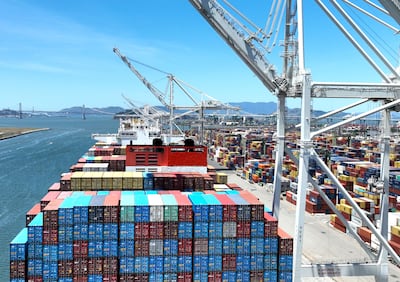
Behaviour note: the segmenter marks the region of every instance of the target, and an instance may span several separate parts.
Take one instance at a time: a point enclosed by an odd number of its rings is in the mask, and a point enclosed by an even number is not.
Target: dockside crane
[[[298,161],[292,154],[292,159],[297,160],[299,170],[294,243],[293,281],[300,281],[301,277],[316,276],[334,269],[335,275],[352,276],[361,276],[374,275],[378,281],[388,281],[388,254],[399,264],[400,258],[388,243],[387,233],[388,227],[388,198],[390,111],[397,108],[400,103],[400,77],[396,69],[362,30],[356,22],[336,0],[332,0],[330,9],[322,0],[308,1],[297,0],[271,1],[265,29],[258,26],[226,0],[188,0],[199,13],[256,75],[266,87],[268,91],[276,95],[278,100],[277,147],[274,181],[273,213],[275,217],[279,216],[283,153],[285,149],[285,106],[287,98],[301,98],[301,125],[300,153]],[[335,176],[319,156],[313,147],[312,138],[346,124],[377,112],[383,112],[381,179],[383,186],[381,210],[381,225],[379,229],[369,220]],[[318,6],[379,75],[383,81],[378,83],[356,83],[320,82],[312,81],[310,72],[305,68],[304,19],[303,7],[304,3]],[[309,265],[302,265],[302,253],[304,234],[304,218],[307,183],[311,183],[370,257],[373,263],[332,264],[328,266],[316,263]],[[333,182],[379,241],[380,247],[378,256],[370,252],[356,232],[351,229],[348,223],[308,173],[309,159],[314,159]],[[350,98],[362,99],[339,110],[343,111],[370,101],[380,101],[381,105],[374,109],[336,123],[314,132],[311,131],[311,103],[313,98],[331,98],[335,99]],[[363,1],[376,13],[382,13],[383,20],[362,8],[349,1],[344,1],[349,9],[359,11],[368,18],[393,30],[398,34],[399,30],[386,22],[394,19],[398,24],[400,20],[400,5],[398,0],[380,0],[382,7],[372,1]],[[267,60],[272,48],[276,47],[277,37],[282,29],[283,38],[282,48],[283,60],[280,75],[275,66]],[[331,10],[334,10],[360,39],[356,39]],[[338,112],[333,110],[324,117],[329,117]],[[376,59],[372,58],[368,51],[372,52]]]
[[[152,67],[151,68],[159,71],[167,75],[169,95],[162,92],[145,78],[133,65],[133,61],[140,64],[150,67],[138,61],[130,59],[121,53],[118,48],[114,48],[113,51],[129,68],[137,77],[141,81],[169,112],[169,135],[173,134],[172,128],[175,126],[183,136],[182,130],[173,122],[181,117],[191,113],[198,112],[200,116],[200,138],[199,143],[203,145],[204,133],[204,115],[206,110],[232,110],[239,111],[240,108],[222,102],[196,89],[192,86],[177,78],[170,73],[165,72]],[[178,106],[174,104],[174,85],[178,86],[194,105],[188,106]],[[201,93],[204,98],[205,95],[208,99],[203,99],[199,102],[196,100],[187,88],[194,90],[199,93]],[[186,112],[177,114],[175,110],[181,110]],[[168,103],[164,97],[169,96],[169,101]]]

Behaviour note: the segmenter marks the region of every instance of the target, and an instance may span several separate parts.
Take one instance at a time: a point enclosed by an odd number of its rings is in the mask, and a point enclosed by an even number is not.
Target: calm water
[[[78,117],[63,117],[55,118],[39,117],[23,119],[5,118],[0,118],[0,127],[23,127],[50,128],[50,130],[34,133],[0,141],[0,255],[0,281],[7,281],[9,277],[9,243],[25,225],[25,213],[45,195],[49,187],[54,183],[59,181],[61,173],[65,172],[96,142],[90,138],[92,133],[115,133],[118,127],[118,121],[109,116],[88,116],[85,121]]]

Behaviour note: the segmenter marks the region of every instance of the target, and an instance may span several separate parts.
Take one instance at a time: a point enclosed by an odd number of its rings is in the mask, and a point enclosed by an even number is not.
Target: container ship
[[[278,222],[260,200],[251,193],[228,181],[227,174],[219,172],[208,164],[208,147],[201,145],[195,145],[193,141],[185,140],[184,144],[164,144],[160,138],[154,138],[152,144],[116,144],[97,142],[50,187],[46,195],[26,213],[26,225],[15,237],[10,244],[10,282],[29,281],[200,281],[292,281],[293,247],[293,238],[278,226]]]

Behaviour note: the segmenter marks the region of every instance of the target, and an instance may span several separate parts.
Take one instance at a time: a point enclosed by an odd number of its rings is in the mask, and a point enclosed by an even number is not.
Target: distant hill
[[[244,112],[252,114],[257,114],[268,115],[273,113],[277,111],[277,103],[273,102],[241,102],[235,103],[237,102],[231,102],[230,105],[238,107]]]
[[[230,105],[240,108],[242,113],[260,115],[269,115],[275,113],[277,110],[277,103],[273,102],[231,102]],[[109,106],[111,107],[99,108],[85,108],[85,114],[108,114],[127,113],[131,110],[122,108],[123,107]],[[82,106],[76,106],[74,107],[66,108],[59,111],[59,112],[73,114],[82,114]],[[294,108],[292,109],[288,108],[287,111],[288,115],[293,116],[301,116],[301,108]],[[321,115],[325,113],[324,111],[313,111],[313,115],[317,116]],[[161,110],[167,111],[166,107],[160,106],[155,106]]]
[[[16,116],[20,113],[14,110],[8,109],[3,109],[1,110],[0,111],[0,116]]]

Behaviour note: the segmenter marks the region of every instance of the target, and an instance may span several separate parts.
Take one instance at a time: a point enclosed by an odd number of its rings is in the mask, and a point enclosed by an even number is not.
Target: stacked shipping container
[[[10,244],[10,281],[175,281],[291,281],[292,251],[293,239],[278,228],[277,220],[264,211],[264,206],[250,192],[229,190],[224,192],[207,191],[209,192],[151,191],[86,191],[63,192],[46,196],[51,199],[33,219]]]

